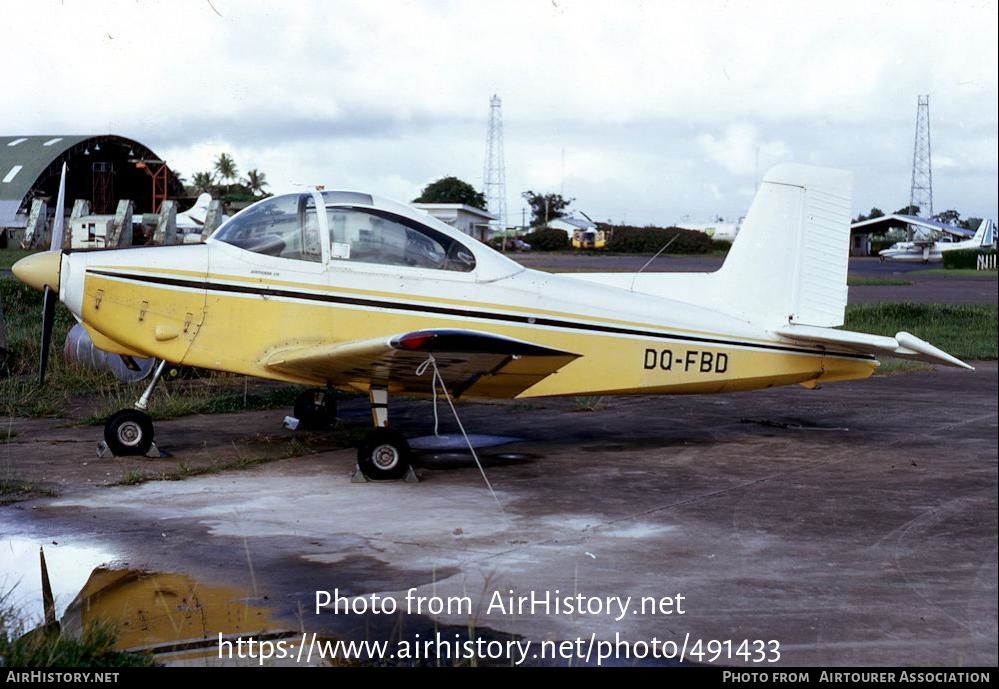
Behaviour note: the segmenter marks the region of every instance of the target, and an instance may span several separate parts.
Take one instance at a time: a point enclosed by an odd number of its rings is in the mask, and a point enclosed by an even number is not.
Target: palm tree
[[[246,173],[246,177],[244,181],[245,185],[254,196],[260,195],[264,195],[263,187],[268,186],[265,173],[264,173],[256,169],[251,169]]]
[[[236,179],[238,175],[238,169],[232,157],[226,153],[220,153],[214,164],[214,169],[218,174],[222,181],[231,181]]]
[[[195,172],[192,178],[192,186],[196,192],[214,194],[215,179],[214,174],[210,171],[205,171],[203,172]]]

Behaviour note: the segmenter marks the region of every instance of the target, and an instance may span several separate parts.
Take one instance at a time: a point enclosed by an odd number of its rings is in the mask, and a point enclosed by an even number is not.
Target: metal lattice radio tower
[[[929,116],[929,94],[918,98],[910,199],[910,207],[915,206],[919,208],[918,216],[930,218],[933,214],[933,205],[931,151]]]
[[[487,136],[487,147],[483,178],[484,190],[488,211],[497,218],[489,224],[493,230],[505,230],[507,226],[507,216],[505,182],[505,171],[501,103],[501,99],[496,94],[490,98],[490,112]]]

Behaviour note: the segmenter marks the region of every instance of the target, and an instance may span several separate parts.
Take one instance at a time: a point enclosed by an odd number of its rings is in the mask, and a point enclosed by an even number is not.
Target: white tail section
[[[773,168],[766,174],[737,238],[723,266],[713,277],[714,287],[727,297],[730,312],[747,320],[766,324],[797,323],[819,326],[836,326],[842,324],[847,297],[847,278],[850,232],[852,172],[792,164],[784,164]]]
[[[850,235],[852,172],[792,164],[782,164],[767,173],[723,266],[715,273],[576,274],[576,278],[694,304],[718,313],[729,315],[765,329],[783,338],[814,347],[834,347],[859,353],[894,356],[971,369],[967,364],[907,332],[898,332],[894,338],[832,329],[842,324],[846,304]],[[992,234],[982,226],[979,234]]]
[[[847,297],[847,277],[850,235],[852,172],[793,164],[782,164],[771,169],[765,176],[735,241],[722,267],[715,273],[576,274],[572,277],[693,304],[771,329],[793,324],[829,327],[842,325]]]
[[[990,220],[987,219],[982,221],[972,240],[976,247],[988,245],[994,243],[995,239],[994,230],[994,223]]]

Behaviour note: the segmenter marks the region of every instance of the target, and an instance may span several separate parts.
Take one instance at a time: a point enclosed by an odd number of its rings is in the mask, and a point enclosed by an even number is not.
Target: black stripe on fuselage
[[[829,354],[842,357],[866,360],[874,360],[871,355],[812,349],[789,346],[720,339],[679,334],[671,334],[614,326],[586,323],[549,318],[464,309],[428,304],[410,304],[329,294],[319,294],[264,287],[181,279],[149,275],[139,275],[98,270],[88,270],[89,274],[161,285],[214,292],[276,297],[390,310],[439,314],[479,320],[485,320],[613,334],[628,335],[658,339],[679,341],[816,355]]]

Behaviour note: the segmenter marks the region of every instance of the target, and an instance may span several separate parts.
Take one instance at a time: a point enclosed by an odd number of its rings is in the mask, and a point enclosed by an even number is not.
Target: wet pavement
[[[91,455],[100,429],[60,427],[57,421],[9,420],[15,436],[0,448],[4,472],[48,472],[61,495],[0,506],[1,547],[15,535],[23,553],[45,545],[52,580],[73,579],[56,594],[61,607],[92,565],[59,562],[61,548],[107,553],[118,567],[182,575],[205,586],[228,586],[266,608],[269,629],[296,630],[326,638],[410,642],[435,636],[536,642],[524,663],[583,664],[596,641],[628,642],[603,662],[647,664],[653,640],[686,646],[685,662],[710,660],[693,649],[720,651],[714,662],[737,665],[746,659],[725,648],[755,650],[786,665],[995,665],[997,657],[997,363],[985,362],[974,373],[942,369],[835,384],[811,391],[795,387],[727,395],[514,401],[458,405],[467,431],[524,439],[480,450],[495,502],[470,458],[452,447],[421,456],[422,482],[350,483],[355,454],[348,449],[280,459],[243,470],[169,481],[107,486],[132,468]],[[292,445],[294,434],[280,428],[283,411],[186,418],[157,424],[157,439],[173,458],[129,461],[163,472],[208,456]],[[412,437],[433,434],[430,401],[392,400],[392,425]],[[315,610],[317,591],[340,596],[351,611]],[[533,658],[546,642],[569,645],[559,659]],[[362,423],[364,399],[345,402],[344,414]],[[3,557],[3,568],[16,577],[13,560]],[[443,414],[442,433],[457,429]],[[376,607],[391,599],[394,612]]]

